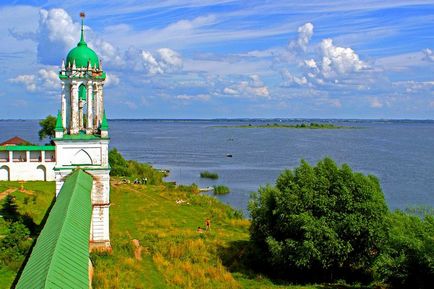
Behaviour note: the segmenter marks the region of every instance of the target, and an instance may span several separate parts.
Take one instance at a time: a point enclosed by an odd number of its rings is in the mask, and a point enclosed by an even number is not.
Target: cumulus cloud
[[[140,53],[139,59],[142,66],[134,66],[140,71],[143,67],[149,75],[164,74],[170,72],[175,72],[180,70],[183,66],[183,62],[181,56],[175,51],[171,49],[167,48],[160,48],[153,55],[151,52],[143,50]],[[136,58],[135,56],[130,54],[130,61]]]
[[[326,77],[331,77],[336,75],[359,71],[367,66],[360,60],[358,56],[353,49],[336,46],[333,44],[333,40],[329,38],[322,40],[320,47],[322,52],[322,74]]]
[[[314,27],[312,23],[308,22],[298,28],[298,35],[296,40],[291,40],[288,45],[289,50],[293,51],[291,52],[296,52],[297,50],[306,51],[311,38],[313,35],[313,29]]]
[[[431,62],[434,62],[434,54],[432,50],[428,48],[427,48],[422,51],[423,55],[424,53],[423,60]]]
[[[283,86],[291,86],[295,84],[298,85],[306,85],[308,82],[307,78],[304,76],[299,77],[295,76],[286,69],[283,69],[281,72],[281,76],[283,80]]]
[[[298,30],[299,35],[298,38],[297,42],[299,46],[300,47],[304,50],[306,50],[308,44],[313,34],[313,29],[314,27],[312,23],[305,23],[304,25],[299,27]]]
[[[20,40],[27,39],[34,40],[37,44],[37,58],[40,63],[46,65],[59,65],[61,59],[65,58],[69,50],[76,46],[79,40],[81,28],[81,23],[73,21],[72,17],[63,9],[58,8],[48,10],[42,9],[38,12],[40,14],[37,32],[33,33],[18,33],[14,32],[10,34]],[[89,47],[95,50],[101,60],[110,65],[123,65],[123,60],[120,51],[113,45],[99,37],[87,26],[85,26],[85,37]]]
[[[36,91],[37,85],[36,87],[35,75],[18,75],[18,76],[12,79],[10,79],[8,80],[12,83],[23,84],[26,88],[27,91],[32,92]]]
[[[60,90],[60,81],[58,77],[57,73],[54,69],[50,68],[46,69],[47,68],[41,68],[36,75],[30,74],[19,75],[14,78],[8,80],[10,81],[8,82],[24,85],[28,92],[33,92],[48,91],[49,93],[53,93]]]
[[[108,73],[106,75],[105,86],[115,86],[119,84],[120,83],[120,79],[119,78],[116,74]]]
[[[231,86],[223,88],[223,94],[239,97],[254,98],[262,97],[263,98],[270,98],[269,88],[265,86],[258,75],[254,74],[249,76],[249,80],[240,82]]]

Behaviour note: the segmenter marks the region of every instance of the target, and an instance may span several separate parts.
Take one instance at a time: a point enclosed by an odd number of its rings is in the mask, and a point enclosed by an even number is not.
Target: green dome
[[[93,69],[95,67],[100,68],[99,61],[97,54],[91,49],[87,45],[84,39],[84,33],[83,22],[82,20],[81,38],[77,46],[70,51],[67,56],[65,64],[67,68],[69,65],[72,67],[75,59],[75,64],[77,68],[87,68],[89,60]]]
[[[66,60],[66,64],[67,68],[70,64],[71,68],[75,59],[75,64],[77,68],[81,68],[89,66],[88,65],[88,61],[90,61],[92,68],[94,68],[96,64],[96,67],[99,68],[99,60],[97,55],[93,50],[89,48],[85,42],[83,43],[80,41],[77,46],[78,47],[73,48],[68,54]]]

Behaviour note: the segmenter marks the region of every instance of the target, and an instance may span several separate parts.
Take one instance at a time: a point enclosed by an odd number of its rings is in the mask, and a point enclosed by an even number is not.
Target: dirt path
[[[17,188],[10,188],[0,193],[0,201],[2,200],[8,195],[13,192],[17,190]]]

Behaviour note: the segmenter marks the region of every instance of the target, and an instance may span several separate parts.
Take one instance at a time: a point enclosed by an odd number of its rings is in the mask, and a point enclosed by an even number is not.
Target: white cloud
[[[304,25],[299,27],[298,30],[299,35],[298,38],[297,42],[299,46],[300,47],[304,50],[306,50],[308,44],[313,34],[313,29],[314,27],[312,23],[305,23]]]
[[[310,59],[308,60],[304,60],[305,65],[310,68],[317,68],[317,64],[315,60],[314,59]]]
[[[61,59],[65,58],[69,50],[75,47],[80,38],[81,24],[78,22],[74,22],[70,15],[64,9],[58,8],[48,10],[42,9],[39,12],[39,22],[37,32],[23,33],[12,32],[12,35],[19,40],[24,40],[26,39],[35,41],[37,45],[37,58],[40,63],[46,65],[60,65]],[[101,60],[110,65],[122,65],[123,61],[120,52],[115,46],[99,37],[92,31],[89,27],[85,26],[85,37],[89,47],[95,50]]]
[[[120,80],[118,76],[114,74],[110,73],[107,73],[106,75],[105,86],[115,86],[119,84],[120,82]]]
[[[41,68],[36,75],[31,74],[27,75],[25,74],[16,76],[15,78],[9,79],[10,82],[24,85],[28,92],[38,92],[42,91],[50,93],[54,93],[60,90],[60,81],[57,74],[56,70],[53,68]]]
[[[294,84],[301,85],[299,86],[308,84],[308,81],[306,77],[304,76],[299,77],[295,76],[286,69],[283,69],[281,72],[281,77],[283,78],[284,82],[283,81],[283,86],[290,86]]]
[[[238,83],[223,89],[223,94],[230,95],[238,97],[253,98],[270,98],[269,88],[263,84],[258,75],[253,74],[249,76],[249,81],[242,81]]]
[[[432,50],[428,48],[427,48],[422,51],[424,55],[423,60],[425,60],[430,62],[434,62],[434,54]]]
[[[348,73],[352,72],[356,72],[361,70],[367,67],[366,64],[361,61],[358,56],[353,49],[336,46],[333,44],[333,40],[329,38],[323,39],[320,45],[322,54],[322,73],[324,77],[331,77]]]
[[[21,84],[25,85],[27,91],[32,92],[36,91],[37,85],[36,87],[35,75],[18,75],[18,76],[12,79],[9,79],[10,82],[15,83]]]
[[[183,63],[181,56],[175,51],[168,48],[160,48],[153,55],[151,52],[142,50],[140,54],[140,59],[143,67],[149,75],[164,74],[170,72],[174,72],[178,71],[182,69]],[[130,61],[134,61],[134,54],[130,54]],[[141,68],[139,65],[139,71]]]
[[[206,94],[189,95],[183,94],[181,95],[177,95],[175,98],[179,100],[186,101],[196,100],[199,101],[209,101],[210,99],[210,95]]]

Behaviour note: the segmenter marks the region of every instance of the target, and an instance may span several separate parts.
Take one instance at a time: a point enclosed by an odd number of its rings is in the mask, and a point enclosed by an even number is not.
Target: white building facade
[[[18,146],[0,146],[0,181],[54,181],[55,179],[54,169],[55,163],[55,146],[40,146],[20,145]]]

